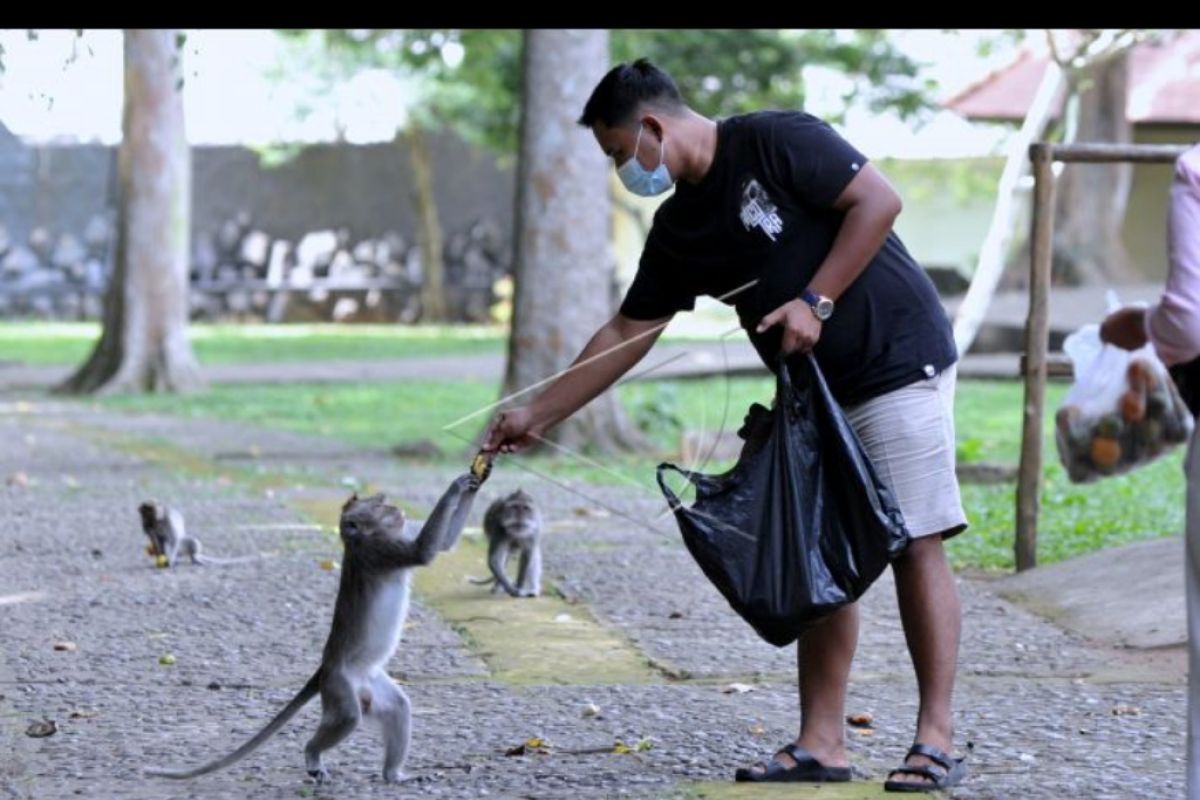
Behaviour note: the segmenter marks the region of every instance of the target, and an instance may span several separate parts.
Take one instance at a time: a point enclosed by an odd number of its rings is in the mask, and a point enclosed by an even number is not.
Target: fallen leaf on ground
[[[587,506],[580,506],[573,509],[574,513],[578,516],[587,516],[601,518],[605,518],[611,516],[611,512],[604,509]]]
[[[538,737],[532,737],[521,744],[510,749],[505,752],[505,756],[522,756],[532,754],[548,754],[550,745],[543,739]]]
[[[616,741],[613,748],[613,752],[617,754],[630,754],[650,750],[653,746],[653,740],[649,737],[643,737],[631,745],[626,744],[621,740]]]
[[[1115,716],[1136,716],[1140,715],[1140,708],[1136,706],[1132,705],[1119,704],[1114,706],[1111,713]]]
[[[57,651],[69,652],[73,652],[77,650],[77,644],[68,640],[58,640],[53,643],[53,649]]]
[[[172,654],[168,653],[163,655],[159,659],[159,665],[170,666],[176,664],[176,657]]]
[[[853,727],[862,728],[867,728],[872,726],[873,722],[873,715],[868,712],[860,712],[851,714],[846,717],[846,722]]]
[[[35,738],[44,738],[52,735],[56,733],[58,729],[55,720],[45,720],[32,723],[26,730],[26,735]]]
[[[747,693],[755,690],[753,686],[748,684],[734,682],[721,687],[720,686],[720,691],[727,694],[738,693]]]
[[[583,707],[582,716],[586,718],[595,717],[599,716],[601,709],[595,703],[588,703]]]

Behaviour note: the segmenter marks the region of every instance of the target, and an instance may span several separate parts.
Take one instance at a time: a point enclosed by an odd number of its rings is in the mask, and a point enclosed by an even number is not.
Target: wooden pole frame
[[[1017,571],[1022,571],[1036,566],[1037,529],[1043,478],[1043,428],[1049,328],[1049,296],[1051,277],[1055,184],[1052,166],[1054,162],[1110,163],[1115,162],[1150,163],[1172,163],[1188,149],[1189,145],[1137,145],[1081,144],[1059,145],[1039,141],[1029,147],[1029,156],[1033,164],[1034,190],[1030,244],[1031,250],[1028,312],[1025,329],[1025,356],[1022,360],[1024,386],[1023,425],[1016,497],[1016,526],[1014,548]]]

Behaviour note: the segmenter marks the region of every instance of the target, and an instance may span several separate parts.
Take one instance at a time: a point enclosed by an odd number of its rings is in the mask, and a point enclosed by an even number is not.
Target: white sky
[[[922,122],[901,120],[896,113],[882,113],[859,107],[848,110],[841,132],[860,150],[872,157],[927,158],[956,158],[1000,153],[1009,130],[1003,126],[974,124],[949,111],[938,112]],[[899,30],[892,33],[892,42],[920,64],[927,67],[921,76],[934,79],[938,85],[937,100],[945,100],[1012,60],[1017,52],[1013,46],[999,47],[987,58],[979,56],[976,49],[980,39],[998,34],[993,30],[964,30],[949,34],[940,30]],[[805,73],[807,90],[806,110],[818,115],[835,111],[841,107],[840,96],[850,84],[845,77],[829,69],[809,68]]]
[[[351,142],[387,141],[405,120],[404,105],[412,95],[411,87],[385,71],[371,71],[341,85],[332,97],[316,97],[302,76],[276,82],[267,73],[282,62],[282,44],[270,30],[190,30],[184,52],[186,125],[191,143],[264,145],[272,142],[333,140],[340,132]],[[89,30],[78,42],[73,31],[39,31],[38,41],[29,41],[24,30],[0,30],[6,70],[0,77],[0,121],[17,135],[38,141],[59,140],[118,142],[120,137],[122,39],[120,30]],[[995,128],[973,126],[945,111],[919,130],[897,118],[862,109],[850,111],[842,131],[860,149],[875,157],[956,157],[997,153],[1004,135]],[[963,31],[956,35],[926,30],[907,30],[894,32],[895,42],[918,61],[930,63],[929,75],[941,85],[941,97],[947,97],[1012,58],[1010,49],[983,60],[974,52],[977,40],[992,31]],[[812,67],[805,73],[809,91],[808,109],[819,115],[831,108],[845,87],[841,75]],[[301,119],[295,108],[307,103],[312,111]]]

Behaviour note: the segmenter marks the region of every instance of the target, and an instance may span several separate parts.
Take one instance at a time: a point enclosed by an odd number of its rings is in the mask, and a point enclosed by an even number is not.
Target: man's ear
[[[661,118],[654,114],[647,112],[641,118],[640,122],[646,128],[647,132],[653,134],[654,138],[661,143],[663,136],[663,127]]]

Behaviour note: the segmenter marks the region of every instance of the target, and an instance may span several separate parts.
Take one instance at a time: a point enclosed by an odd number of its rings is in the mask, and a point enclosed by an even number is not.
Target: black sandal
[[[967,771],[964,757],[953,759],[941,750],[918,742],[911,747],[906,756],[904,765],[890,771],[884,786],[885,791],[894,792],[929,792],[949,788],[958,784],[966,777]],[[898,774],[916,775],[928,778],[927,782],[893,781],[891,777]],[[933,761],[934,765],[907,765],[907,759],[915,755],[926,757]]]
[[[739,768],[735,773],[735,781],[740,782],[846,782],[851,780],[851,769],[847,767],[826,767],[804,749],[793,743],[789,743],[780,749],[769,762],[760,762],[756,766],[762,766],[762,772],[756,772],[751,768]],[[783,752],[794,758],[796,765],[786,768],[776,757]]]

